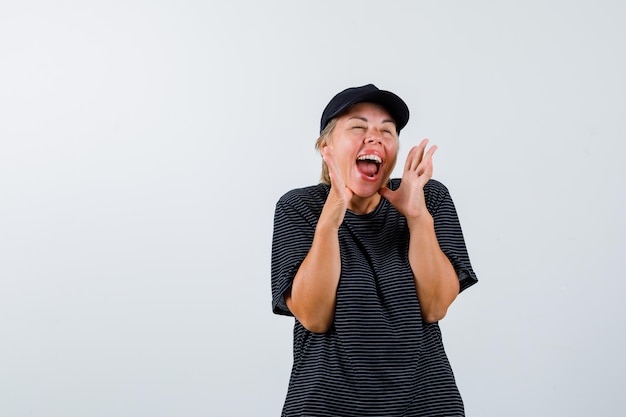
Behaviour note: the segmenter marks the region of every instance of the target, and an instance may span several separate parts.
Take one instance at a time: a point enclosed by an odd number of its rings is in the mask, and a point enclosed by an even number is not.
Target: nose
[[[366,137],[365,140],[366,143],[381,143],[381,136],[378,132],[374,131],[370,131]]]

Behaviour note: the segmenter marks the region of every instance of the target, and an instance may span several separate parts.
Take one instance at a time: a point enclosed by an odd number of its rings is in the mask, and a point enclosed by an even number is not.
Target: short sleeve
[[[305,205],[293,198],[282,197],[276,205],[274,220],[272,245],[271,268],[272,309],[275,314],[292,316],[285,302],[284,293],[290,288],[301,263],[309,252],[313,239],[317,220],[316,216],[311,216]]]
[[[431,180],[425,189],[429,210],[433,216],[436,235],[441,249],[448,258],[456,271],[460,282],[460,292],[466,289],[478,281],[477,277],[471,265],[463,234],[455,206],[447,188],[442,184],[435,181]]]

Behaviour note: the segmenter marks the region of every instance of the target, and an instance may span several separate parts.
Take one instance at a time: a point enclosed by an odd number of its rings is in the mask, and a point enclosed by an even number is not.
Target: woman
[[[345,89],[331,100],[322,114],[321,133],[316,146],[323,156],[321,184],[289,191],[276,204],[272,253],[272,292],[274,313],[295,316],[293,353],[294,361],[282,416],[464,416],[463,404],[444,350],[438,322],[459,293],[477,281],[468,256],[455,208],[446,187],[431,178],[433,169],[432,160],[436,147],[427,148],[427,139],[410,150],[401,179],[389,179],[397,160],[399,133],[409,120],[409,108],[397,95],[370,85]]]

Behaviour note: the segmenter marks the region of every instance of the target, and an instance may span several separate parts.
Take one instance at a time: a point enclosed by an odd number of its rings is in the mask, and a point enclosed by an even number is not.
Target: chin
[[[382,185],[378,182],[372,182],[367,184],[360,184],[356,187],[352,189],[353,193],[359,197],[364,198],[369,198],[377,194]]]

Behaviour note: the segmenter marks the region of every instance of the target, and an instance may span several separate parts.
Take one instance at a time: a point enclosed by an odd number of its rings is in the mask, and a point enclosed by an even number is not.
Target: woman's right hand
[[[324,333],[331,327],[334,317],[337,290],[341,269],[341,263],[338,233],[339,227],[343,221],[349,202],[353,195],[352,191],[345,186],[345,182],[338,169],[330,147],[326,146],[322,151],[322,155],[329,168],[331,183],[330,191],[317,224],[311,248],[299,268],[294,278],[291,289],[285,294],[285,300],[289,309],[297,319],[307,330],[317,333]]]
[[[322,156],[328,167],[329,171],[329,175],[331,182],[331,187],[321,215],[320,220],[324,219],[329,221],[334,226],[338,228],[342,223],[349,203],[353,196],[352,190],[345,186],[345,182],[337,166],[330,146],[325,146],[322,151]]]

